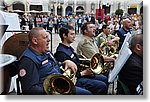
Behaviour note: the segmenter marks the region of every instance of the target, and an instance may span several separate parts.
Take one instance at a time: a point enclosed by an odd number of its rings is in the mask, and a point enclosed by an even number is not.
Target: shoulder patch
[[[42,64],[43,65],[47,63],[48,63],[48,59],[47,59],[43,61]]]
[[[20,69],[19,73],[19,77],[20,76],[22,77],[26,75],[26,70],[24,69]]]

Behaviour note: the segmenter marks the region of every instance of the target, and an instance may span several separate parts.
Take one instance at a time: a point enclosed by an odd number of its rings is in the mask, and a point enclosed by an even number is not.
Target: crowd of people
[[[46,94],[46,93],[43,87],[43,83],[45,79],[48,75],[55,74],[63,74],[59,66],[63,66],[65,70],[71,68],[75,74],[77,78],[75,85],[76,95],[106,95],[108,90],[109,83],[108,82],[108,73],[102,74],[98,74],[91,71],[93,70],[87,69],[81,70],[80,65],[80,55],[87,59],[91,59],[94,54],[99,53],[101,54],[105,62],[115,62],[116,59],[114,57],[106,55],[100,53],[101,45],[102,43],[106,45],[112,46],[116,41],[118,44],[116,50],[119,51],[124,41],[126,34],[129,33],[132,35],[129,49],[130,47],[132,54],[127,61],[123,67],[119,74],[119,81],[125,84],[131,92],[127,94],[138,94],[136,90],[137,86],[143,81],[143,47],[142,16],[137,14],[133,15],[127,15],[120,17],[116,15],[106,15],[105,19],[100,21],[96,20],[93,14],[90,15],[85,15],[71,16],[73,15],[63,17],[50,15],[51,16],[43,15],[38,15],[33,18],[32,15],[27,15],[20,18],[21,26],[23,30],[25,26],[28,26],[30,31],[28,36],[29,40],[29,45],[22,55],[19,61],[18,67],[18,71],[19,79],[21,83],[22,93],[25,94]],[[47,30],[53,31],[54,27],[54,33],[58,33],[61,39],[61,41],[57,48],[56,52],[53,54],[49,50],[49,46],[50,40],[46,31]],[[75,39],[75,35],[77,34],[83,34],[81,41],[77,44],[77,49],[73,49],[71,46]],[[118,84],[117,91],[118,89],[118,94],[125,94],[122,89],[121,85]],[[135,33],[137,34],[133,34],[133,30]],[[77,50],[77,52],[74,51]]]
[[[95,15],[96,14],[92,14],[74,15],[69,15],[63,16],[55,15],[49,14],[51,15],[43,14],[26,14],[22,15],[19,15],[20,21],[20,25],[21,29],[31,30],[34,27],[42,27],[47,30],[51,30],[50,31],[54,30],[54,33],[58,33],[59,29],[62,25],[72,25],[74,28],[76,33],[81,33],[81,26],[86,22],[91,22],[96,25],[97,29],[100,30],[102,29],[102,25],[106,24],[110,26],[110,32],[115,35],[117,30],[123,26],[123,19],[126,18],[130,18],[134,30],[137,30],[142,28],[142,15],[136,14],[127,15],[127,14],[123,16],[113,15],[107,14],[104,19],[105,20],[96,20]]]

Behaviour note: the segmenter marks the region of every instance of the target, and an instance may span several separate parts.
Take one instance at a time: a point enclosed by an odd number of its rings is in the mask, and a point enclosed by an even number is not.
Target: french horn
[[[108,45],[106,42],[102,42],[100,46],[99,51],[101,54],[101,55],[114,58],[116,59],[118,56],[119,55],[115,53],[117,53],[117,50],[119,43],[118,41],[115,41],[113,45]],[[114,63],[115,62],[104,62],[104,67],[102,73],[104,73],[112,69],[113,69]]]
[[[69,69],[65,70],[63,74],[52,74],[48,76],[47,77],[44,81],[43,86],[46,93],[46,94],[51,95],[67,95],[72,94],[72,95],[76,93],[75,91],[75,87],[76,79],[75,74],[73,74],[71,69],[67,68]]]
[[[117,43],[118,45],[117,41],[113,46],[111,45],[106,44],[106,42],[102,42],[100,46],[99,51],[102,55],[110,56],[115,54],[117,50],[118,46]]]

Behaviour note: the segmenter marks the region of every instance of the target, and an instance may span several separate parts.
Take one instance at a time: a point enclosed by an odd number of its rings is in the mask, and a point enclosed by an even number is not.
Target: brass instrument
[[[99,49],[100,53],[105,56],[115,58],[115,60],[118,56],[119,55],[115,53],[117,53],[117,50],[119,43],[120,42],[116,41],[115,40],[114,45],[109,45],[105,42],[102,42]],[[105,61],[104,66],[102,73],[104,73],[110,70],[114,67],[114,62],[106,62]]]
[[[112,45],[108,45],[106,42],[102,42],[100,46],[99,50],[102,55],[110,56],[115,54],[117,50],[118,46],[118,45],[117,41],[112,47]]]
[[[73,74],[71,69],[68,68],[68,69],[64,71],[64,70],[63,68],[64,73],[62,74],[52,74],[50,75],[45,79],[43,84],[45,92],[49,95],[55,95],[60,94],[62,95],[75,94],[75,87],[76,79],[75,74]]]
[[[93,55],[91,59],[85,59],[81,58],[83,59],[80,58],[80,66],[82,70],[89,69],[94,73],[99,74],[103,71],[104,65],[104,60],[102,56],[101,57],[100,53],[97,53]]]

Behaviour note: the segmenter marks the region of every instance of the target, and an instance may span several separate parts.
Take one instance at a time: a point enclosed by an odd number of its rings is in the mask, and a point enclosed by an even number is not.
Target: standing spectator
[[[58,16],[57,20],[57,24],[58,30],[59,32],[59,28],[61,27],[62,20],[61,16]]]
[[[35,20],[37,27],[43,27],[42,24],[42,19],[38,14],[35,18]]]
[[[91,14],[89,21],[89,22],[93,22],[91,23],[95,24],[96,20],[94,16],[94,14]]]
[[[48,23],[48,31],[49,29],[52,33],[53,27],[53,23],[52,18]]]
[[[119,24],[117,20],[115,20],[113,26],[113,30],[112,34],[115,35],[116,35],[117,31],[118,33],[119,28]]]
[[[32,14],[27,15],[29,16],[28,27],[29,25],[29,29],[30,31],[33,27],[34,20],[31,15]]]
[[[57,15],[56,17],[55,15],[53,24],[55,33],[58,33],[58,28],[57,19]]]
[[[111,17],[110,14],[107,14],[105,17],[105,23],[107,24],[108,21],[111,21]]]
[[[43,27],[43,28],[47,30],[48,28],[49,18],[46,14],[45,17],[44,15],[42,19]]]
[[[63,16],[61,20],[61,25],[64,26],[68,25],[68,20],[67,16]]]
[[[80,14],[79,17],[77,19],[78,33],[82,33],[79,31],[81,31],[81,27],[83,23],[84,20],[81,16]]]
[[[24,26],[26,25],[25,15],[22,15],[20,18],[20,25],[21,29],[25,30]]]

